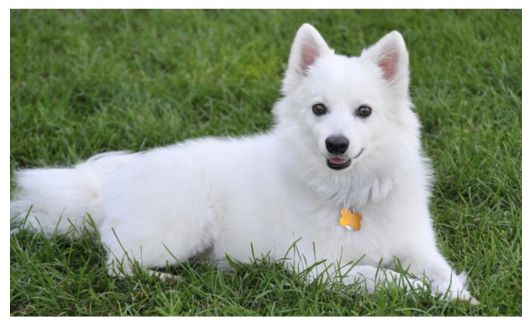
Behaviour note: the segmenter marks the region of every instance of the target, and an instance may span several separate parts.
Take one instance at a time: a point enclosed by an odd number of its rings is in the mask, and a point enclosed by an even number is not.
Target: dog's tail
[[[20,170],[16,172],[17,191],[11,201],[11,221],[16,225],[12,231],[17,231],[22,228],[26,228],[38,231],[42,230],[45,234],[64,233],[68,232],[72,226],[78,229],[86,225],[89,215],[98,226],[103,219],[101,200],[101,187],[104,180],[118,168],[130,160],[133,155],[125,152],[110,152],[95,156],[84,162],[70,168],[44,168]]]

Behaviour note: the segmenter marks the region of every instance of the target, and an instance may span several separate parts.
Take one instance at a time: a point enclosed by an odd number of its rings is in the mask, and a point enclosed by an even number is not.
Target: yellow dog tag
[[[352,211],[346,208],[342,208],[341,211],[341,217],[339,223],[343,226],[348,230],[351,231],[355,230],[357,231],[361,229],[361,226],[362,214],[356,211],[352,212]]]

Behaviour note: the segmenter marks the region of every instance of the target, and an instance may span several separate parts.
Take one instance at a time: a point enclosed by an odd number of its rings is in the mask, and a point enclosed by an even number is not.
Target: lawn
[[[424,149],[433,161],[436,178],[431,207],[440,248],[457,270],[467,270],[471,281],[471,292],[482,302],[479,306],[436,300],[427,294],[405,295],[393,289],[369,295],[346,287],[329,290],[320,283],[309,284],[282,269],[280,264],[260,260],[252,264],[233,263],[233,272],[219,272],[214,265],[191,263],[173,269],[180,277],[175,281],[163,281],[140,272],[134,278],[120,279],[107,276],[103,249],[95,231],[85,230],[79,239],[58,236],[51,239],[24,231],[11,236],[10,281],[10,309],[12,315],[522,315],[522,286],[521,95],[521,11],[493,10],[467,10],[455,11],[367,10],[169,11],[85,11],[11,10],[11,153],[10,160],[11,174],[18,168],[73,164],[96,153],[112,150],[138,151],[194,137],[250,134],[268,129],[272,122],[270,111],[279,94],[280,85],[294,33],[303,22],[313,23],[337,52],[354,55],[393,29],[403,32],[411,57],[411,93],[423,126]]]

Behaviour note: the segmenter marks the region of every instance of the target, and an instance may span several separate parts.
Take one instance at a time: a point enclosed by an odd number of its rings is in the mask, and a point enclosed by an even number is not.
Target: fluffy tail
[[[131,159],[134,154],[128,154],[124,152],[111,152],[95,156],[86,161],[71,168],[45,168],[20,170],[16,172],[17,191],[11,202],[11,220],[23,222],[21,227],[43,232],[49,235],[56,233],[66,233],[73,226],[77,228],[84,226],[89,214],[96,224],[100,224],[104,217],[101,204],[101,187],[104,180],[118,168]]]

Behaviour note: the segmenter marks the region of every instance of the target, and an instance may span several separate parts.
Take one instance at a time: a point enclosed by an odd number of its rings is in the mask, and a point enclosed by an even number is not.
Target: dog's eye
[[[362,106],[358,107],[355,113],[357,116],[365,118],[371,115],[372,111],[372,108],[366,105],[360,105]]]
[[[318,103],[314,105],[313,104],[312,109],[313,113],[318,116],[322,115],[326,113],[327,113],[327,109],[325,105],[320,103]]]

